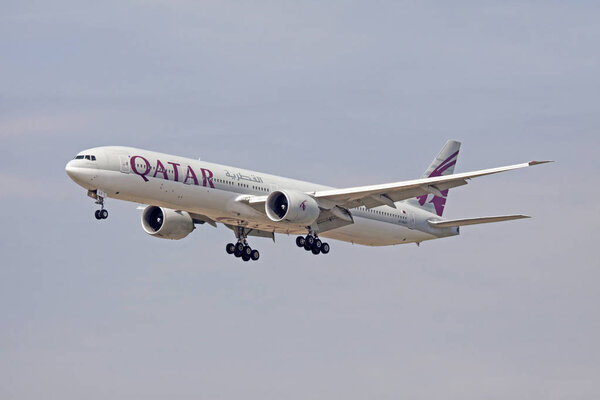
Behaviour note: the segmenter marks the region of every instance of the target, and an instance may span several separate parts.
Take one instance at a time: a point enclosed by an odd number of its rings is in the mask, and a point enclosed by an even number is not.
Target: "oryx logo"
[[[301,202],[299,206],[304,212],[306,209],[306,200],[305,200]]]
[[[456,164],[457,158],[459,151],[457,151],[451,155],[441,162],[429,175],[429,177],[435,177],[444,175],[445,172]],[[442,216],[444,208],[448,194],[448,189],[440,191],[443,197],[433,195],[433,198],[428,202],[433,204],[437,215]],[[417,197],[420,205],[423,206],[427,201],[429,195],[422,195]],[[453,168],[449,171],[452,172]]]

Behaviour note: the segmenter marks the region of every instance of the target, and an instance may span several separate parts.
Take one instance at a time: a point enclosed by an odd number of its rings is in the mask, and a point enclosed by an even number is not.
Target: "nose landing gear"
[[[97,220],[107,219],[108,217],[108,212],[104,207],[104,197],[100,191],[100,193],[96,190],[91,190],[89,191],[88,192],[88,196],[96,200],[95,203],[96,204],[100,205],[100,209],[95,211],[94,215]]]
[[[108,211],[104,209],[100,209],[95,211],[95,218],[98,220],[103,219],[107,219],[108,217]]]

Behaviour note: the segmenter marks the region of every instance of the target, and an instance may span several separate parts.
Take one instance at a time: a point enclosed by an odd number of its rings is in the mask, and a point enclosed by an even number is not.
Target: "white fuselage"
[[[332,188],[325,186],[243,169],[135,148],[110,146],[85,150],[79,154],[94,155],[94,159],[73,159],[66,166],[67,173],[79,185],[89,190],[98,190],[106,197],[168,208],[205,216],[215,221],[229,225],[253,228],[268,232],[292,234],[306,233],[306,229],[272,221],[263,210],[258,210],[239,199],[245,196],[265,196],[275,190],[283,189],[309,193]],[[385,206],[368,209],[360,207],[349,210],[355,223],[321,233],[320,236],[364,245],[381,246],[424,241],[458,234],[458,228],[444,229],[431,227],[427,220],[437,216],[413,206],[407,202],[396,202],[396,208]]]

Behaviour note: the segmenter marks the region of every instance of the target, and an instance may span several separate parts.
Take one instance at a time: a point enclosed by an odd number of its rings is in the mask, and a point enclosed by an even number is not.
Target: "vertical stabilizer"
[[[461,143],[453,140],[449,140],[425,172],[423,177],[433,177],[453,174],[454,168],[457,161]],[[407,200],[410,204],[424,209],[439,216],[442,216],[448,195],[449,190],[444,190],[438,193],[443,196],[432,194],[420,196],[415,199]]]

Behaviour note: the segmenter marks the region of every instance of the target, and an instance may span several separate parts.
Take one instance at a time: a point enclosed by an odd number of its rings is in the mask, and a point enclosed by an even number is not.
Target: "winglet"
[[[540,164],[551,163],[555,161],[553,160],[548,160],[544,161],[532,161],[528,163],[530,167],[531,166],[538,165]]]

